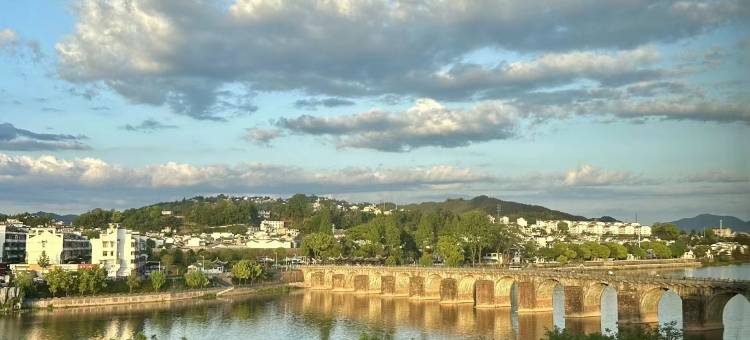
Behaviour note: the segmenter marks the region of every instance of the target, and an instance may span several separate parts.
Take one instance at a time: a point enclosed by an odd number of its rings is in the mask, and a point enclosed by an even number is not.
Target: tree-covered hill
[[[681,219],[671,222],[682,230],[687,231],[694,230],[699,231],[705,228],[718,228],[721,224],[726,228],[730,228],[736,231],[743,232],[750,232],[750,221],[745,221],[733,216],[721,216],[709,214],[701,214],[694,217]]]
[[[461,199],[449,199],[443,202],[427,202],[402,206],[405,209],[427,212],[439,210],[446,210],[456,214],[464,213],[473,210],[480,210],[494,216],[497,214],[499,204],[501,210],[500,215],[507,216],[513,219],[522,217],[532,222],[538,219],[587,220],[587,217],[573,215],[559,211],[549,209],[545,207],[536,205],[531,205],[509,201],[505,201],[483,195],[469,200]]]

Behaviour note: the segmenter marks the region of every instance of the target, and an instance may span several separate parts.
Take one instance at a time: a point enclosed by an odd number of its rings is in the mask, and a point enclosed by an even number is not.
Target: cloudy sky
[[[625,220],[662,221],[704,213],[727,214],[750,220],[750,3],[741,0],[693,1],[552,1],[545,5],[528,1],[358,1],[161,0],[10,2],[0,2],[0,212],[45,211],[78,213],[96,207],[125,208],[201,194],[267,194],[283,197],[298,192],[362,201],[414,202],[485,194],[588,216],[611,215]]]

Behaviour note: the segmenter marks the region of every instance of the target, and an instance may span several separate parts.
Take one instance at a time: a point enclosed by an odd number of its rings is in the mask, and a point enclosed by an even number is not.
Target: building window
[[[107,256],[107,252],[105,250],[103,253],[103,256]]]

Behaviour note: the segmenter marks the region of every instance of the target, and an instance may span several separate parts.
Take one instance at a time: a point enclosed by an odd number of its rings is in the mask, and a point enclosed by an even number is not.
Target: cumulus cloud
[[[727,0],[702,3],[678,1],[651,2],[643,0],[608,3],[593,0],[552,2],[539,12],[537,4],[521,1],[374,1],[324,0],[263,2],[251,0],[235,0],[226,7],[209,2],[163,0],[109,1],[83,0],[75,7],[78,18],[75,33],[57,44],[60,77],[78,84],[99,83],[138,103],[170,106],[175,112],[201,119],[218,119],[226,115],[222,97],[227,88],[243,88],[244,92],[233,94],[232,99],[243,99],[256,91],[299,91],[306,94],[338,97],[379,96],[392,94],[443,99],[469,99],[479,96],[502,97],[509,89],[522,90],[565,84],[580,79],[591,79],[605,83],[620,83],[653,78],[662,72],[648,67],[658,56],[648,44],[677,41],[748,17],[748,5],[745,1]],[[540,56],[532,60],[508,64],[500,59],[495,67],[473,64],[464,57],[481,49],[515,51]]]
[[[284,135],[283,131],[279,129],[271,128],[273,129],[253,128],[248,128],[244,137],[248,141],[261,145],[268,146],[271,141]]]
[[[331,97],[333,98],[326,98],[320,99],[314,98],[302,99],[295,101],[294,105],[296,108],[310,110],[315,110],[319,107],[329,107],[327,108],[346,106],[350,106],[356,104],[353,101],[341,98]]]
[[[512,138],[515,134],[518,126],[519,113],[514,107],[501,102],[483,102],[468,110],[447,108],[433,99],[420,99],[410,108],[402,112],[391,112],[380,110],[374,110],[350,115],[334,117],[315,117],[308,115],[303,115],[296,118],[283,118],[276,122],[278,126],[294,133],[327,136],[334,139],[338,147],[347,148],[363,148],[391,152],[401,152],[425,146],[458,147],[483,141]]]
[[[232,190],[254,190],[258,192],[291,193],[298,192],[348,192],[375,191],[391,188],[416,188],[433,185],[456,184],[466,184],[491,180],[491,176],[467,169],[444,165],[408,168],[347,168],[336,170],[312,171],[293,166],[287,166],[259,163],[244,163],[233,166],[221,165],[198,166],[182,163],[170,162],[138,168],[131,168],[110,164],[100,159],[90,158],[63,159],[48,155],[36,157],[0,154],[0,187],[34,183],[40,185],[36,190],[42,190],[49,185],[57,187],[84,187],[105,189],[134,187],[144,189],[173,189],[180,188],[201,191]]]
[[[169,129],[174,129],[178,127],[175,125],[165,124],[160,122],[153,119],[147,119],[136,125],[127,124],[121,127],[122,129],[133,132],[138,132],[151,133],[162,130]]]
[[[602,186],[617,185],[632,184],[640,182],[640,179],[628,172],[620,171],[609,171],[598,168],[588,164],[582,164],[576,169],[570,170],[565,172],[563,182],[564,186]]]
[[[0,123],[0,150],[19,151],[56,150],[86,150],[90,148],[80,141],[87,138],[84,136],[78,135],[37,133],[28,130],[17,128],[13,125],[9,123]]]

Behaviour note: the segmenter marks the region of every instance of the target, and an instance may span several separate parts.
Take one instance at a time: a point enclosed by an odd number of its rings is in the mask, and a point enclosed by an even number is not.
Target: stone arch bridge
[[[553,306],[553,291],[558,284],[564,288],[566,318],[592,317],[601,315],[601,296],[606,288],[612,287],[617,293],[619,323],[652,323],[658,321],[657,310],[663,292],[672,291],[681,297],[684,330],[697,331],[721,329],[724,307],[731,298],[739,294],[750,300],[750,281],[736,281],[696,279],[674,279],[649,276],[613,275],[547,270],[510,270],[486,268],[393,267],[344,266],[302,266],[304,285],[307,289],[372,294],[395,297],[406,297],[416,300],[436,300],[448,304],[472,303],[476,308],[499,308],[511,306],[512,286],[516,287],[518,313],[551,311]]]

